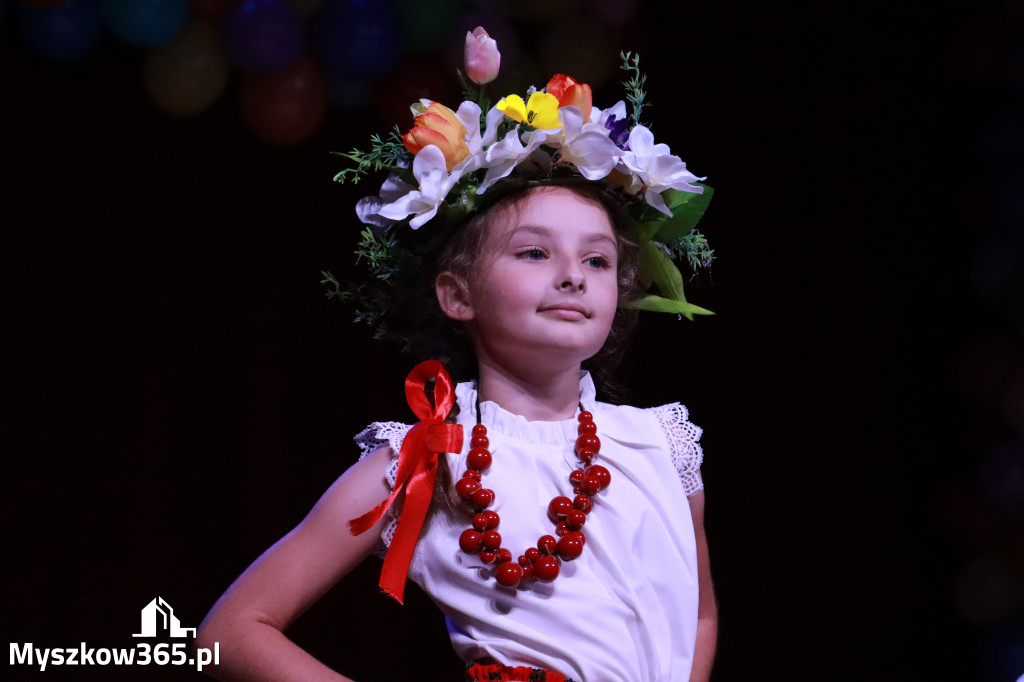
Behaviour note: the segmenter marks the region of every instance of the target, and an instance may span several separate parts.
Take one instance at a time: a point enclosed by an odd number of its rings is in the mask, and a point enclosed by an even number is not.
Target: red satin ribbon
[[[348,522],[353,535],[359,535],[375,525],[383,516],[401,492],[405,493],[402,510],[395,533],[384,560],[379,585],[383,591],[402,603],[406,578],[413,551],[430,505],[434,487],[439,453],[461,453],[464,434],[461,425],[443,423],[454,403],[454,392],[450,377],[439,361],[429,360],[418,364],[409,374],[405,383],[407,402],[420,421],[405,436],[399,455],[395,484],[391,495],[369,512]],[[433,405],[426,395],[426,383],[435,378]]]

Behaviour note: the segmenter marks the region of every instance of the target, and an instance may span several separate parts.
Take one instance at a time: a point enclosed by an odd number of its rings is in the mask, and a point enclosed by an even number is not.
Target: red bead
[[[578,430],[578,434],[581,435],[591,434],[595,434],[597,430],[596,424],[592,421],[585,421],[579,423]]]
[[[548,513],[552,520],[556,521],[565,518],[566,514],[573,509],[572,502],[568,497],[562,496],[554,497],[549,504]]]
[[[593,495],[600,491],[601,487],[601,484],[599,479],[595,477],[588,477],[584,481],[581,486],[583,492],[588,495]]]
[[[492,490],[483,488],[479,488],[472,493],[470,498],[473,504],[481,508],[486,508],[492,504],[494,499],[494,494]]]
[[[525,565],[521,565],[523,572],[522,581],[526,582],[532,580],[534,572],[532,563]]]
[[[488,564],[494,563],[497,559],[497,551],[487,550],[485,549],[480,551],[480,557],[483,563]]]
[[[474,435],[471,439],[470,444],[471,448],[489,448],[489,438],[485,435]]]
[[[463,478],[455,483],[456,491],[461,498],[468,501],[475,492],[481,488],[481,483],[470,478]]]
[[[482,481],[482,475],[480,471],[470,469],[463,472],[462,478],[468,478],[474,480],[478,482]]]
[[[554,552],[557,545],[557,541],[552,535],[545,535],[538,539],[537,547],[540,552],[549,555]]]
[[[500,521],[500,518],[496,511],[490,510],[486,510],[480,513],[487,516],[488,520],[487,525],[487,529],[490,530],[496,529],[499,525]]]
[[[504,563],[512,561],[512,555],[511,551],[505,548],[501,548],[497,550],[498,556],[498,563]]]
[[[473,436],[487,436],[487,429],[485,425],[481,424],[478,424],[473,426],[472,433]]]
[[[593,507],[593,503],[590,498],[582,494],[577,494],[573,500],[573,505],[575,509],[582,511],[585,513],[589,513]]]
[[[586,521],[586,513],[580,510],[574,509],[567,514],[565,522],[567,527],[571,530],[578,530],[583,526]]]
[[[559,565],[558,560],[553,556],[547,555],[542,557],[533,565],[533,574],[535,578],[545,582],[550,582],[557,578],[559,573]]]
[[[578,416],[578,420],[580,423],[593,421],[593,414],[588,411],[581,411]]]
[[[471,468],[479,470],[485,470],[491,465],[492,457],[488,450],[478,447],[470,450],[467,456],[467,463]]]
[[[481,539],[481,545],[484,549],[496,551],[501,547],[501,536],[499,532],[494,530],[483,532]]]
[[[514,587],[519,584],[523,577],[523,568],[519,565],[511,562],[507,562],[499,565],[496,572],[496,579],[499,584],[506,587]]]
[[[575,534],[579,536],[580,541],[585,545],[586,541],[585,535],[580,531],[575,531]]]
[[[578,453],[581,449],[588,448],[596,452],[600,450],[600,440],[596,435],[588,434],[579,436],[576,441],[575,450]]]
[[[597,452],[590,448],[581,448],[577,454],[579,459],[587,464],[591,462],[596,453]]]
[[[518,562],[521,566],[525,566],[531,564],[531,560],[524,554],[525,555],[520,555],[519,559],[518,557]]]
[[[467,529],[460,534],[459,542],[460,548],[467,553],[473,554],[479,551],[482,537],[480,533],[472,529]]]
[[[540,558],[541,554],[539,549],[536,547],[532,547],[525,550],[524,556],[528,561],[533,562]]]
[[[571,472],[569,476],[569,481],[574,485],[580,485],[586,477],[586,472],[580,469],[576,469]]]
[[[475,514],[472,520],[472,525],[475,530],[482,533],[488,529],[488,516],[483,513]]]
[[[561,521],[556,524],[555,532],[557,536],[562,537],[569,533],[570,531],[565,521]]]
[[[600,484],[601,489],[605,488],[610,484],[611,478],[610,472],[605,467],[598,465],[593,465],[588,468],[587,473],[587,477],[597,478]]]
[[[569,533],[560,539],[557,546],[557,553],[562,559],[569,560],[575,559],[582,554],[584,543],[580,538],[578,533]]]

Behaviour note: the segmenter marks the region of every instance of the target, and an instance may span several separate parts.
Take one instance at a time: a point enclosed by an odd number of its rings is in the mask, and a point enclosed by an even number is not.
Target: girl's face
[[[465,303],[463,318],[474,341],[479,360],[539,366],[555,360],[577,364],[599,352],[607,337],[616,311],[618,299],[618,243],[608,216],[602,205],[564,188],[550,187],[535,190],[514,209],[507,209],[492,222],[484,239],[481,259],[464,289]]]

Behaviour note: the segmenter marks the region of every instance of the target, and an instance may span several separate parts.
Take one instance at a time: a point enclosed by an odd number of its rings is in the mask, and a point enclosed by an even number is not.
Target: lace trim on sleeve
[[[361,451],[360,460],[370,453],[383,445],[388,445],[392,451],[392,459],[385,473],[385,478],[390,489],[394,490],[398,463],[398,455],[405,437],[412,426],[398,422],[374,422],[353,438]],[[401,501],[396,501],[385,515],[386,522],[381,532],[381,538],[383,546],[377,555],[382,556],[385,549],[389,547],[393,537],[401,510]]]
[[[698,442],[702,433],[702,429],[688,421],[688,410],[678,403],[651,408],[668,441],[672,461],[682,481],[685,493],[689,497],[704,489],[700,472],[703,456],[702,449]]]

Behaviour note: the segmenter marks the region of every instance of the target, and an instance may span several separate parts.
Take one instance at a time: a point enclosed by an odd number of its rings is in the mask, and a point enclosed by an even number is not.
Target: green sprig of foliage
[[[335,175],[334,181],[343,183],[349,180],[355,185],[364,175],[384,169],[392,170],[409,164],[411,157],[402,140],[397,125],[383,140],[379,134],[372,134],[371,139],[371,146],[369,151],[354,149],[347,153],[337,152],[333,153],[356,163],[356,167],[344,169]]]
[[[709,268],[715,258],[714,251],[703,234],[695,229],[689,233],[670,242],[666,246],[675,258],[680,259],[685,258],[694,272],[702,268]]]
[[[631,112],[630,116],[633,126],[639,125],[641,116],[644,106],[652,106],[646,101],[646,93],[644,89],[646,82],[646,75],[642,74],[639,68],[639,54],[628,52],[619,52],[623,63],[619,68],[631,74],[630,78],[622,83],[626,90],[626,100],[630,103]]]
[[[340,284],[331,272],[327,271],[321,271],[322,280],[319,282],[329,288],[326,293],[328,299],[338,298],[343,301],[350,299],[350,295],[348,291],[342,289]]]
[[[395,242],[374,233],[371,229],[367,228],[360,233],[360,243],[355,252],[358,257],[368,259],[370,268],[378,279],[390,279],[399,269],[395,257]]]
[[[467,78],[461,69],[457,69],[457,76],[460,82],[463,92],[464,99],[470,101],[474,102],[481,108],[481,121],[485,121],[486,112],[490,110],[491,106],[490,98],[487,96],[485,85],[481,85],[474,83]]]

